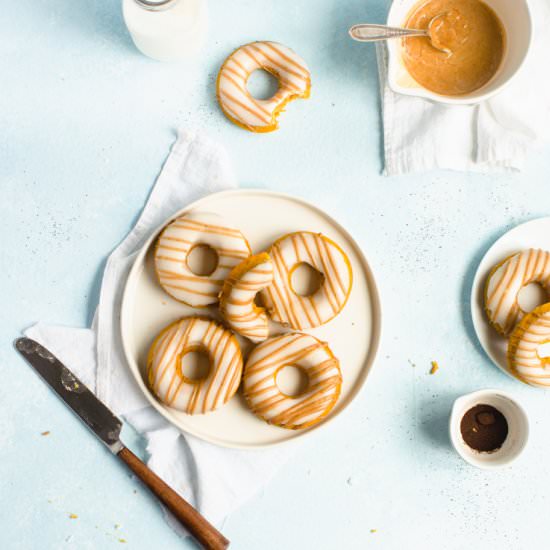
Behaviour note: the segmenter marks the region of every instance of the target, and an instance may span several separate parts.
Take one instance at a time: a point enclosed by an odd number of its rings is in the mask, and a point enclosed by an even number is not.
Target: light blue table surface
[[[370,260],[382,293],[384,328],[380,354],[363,392],[346,414],[303,445],[295,457],[259,495],[231,516],[223,528],[236,549],[482,548],[521,549],[547,548],[550,535],[549,396],[506,377],[485,357],[475,339],[469,314],[469,292],[476,265],[493,240],[517,223],[548,214],[549,150],[532,154],[523,174],[487,176],[444,172],[397,178],[381,177],[381,145],[377,74],[373,49],[350,42],[346,29],[360,20],[384,21],[388,0],[210,1],[210,44],[194,64],[159,64],[137,53],[125,29],[118,0],[21,0],[2,4],[0,19],[0,272],[1,289],[0,330],[0,549],[119,548],[122,538],[131,549],[194,548],[169,530],[155,501],[77,421],[14,352],[10,342],[24,328],[38,321],[86,327],[96,304],[104,259],[134,223],[180,126],[202,127],[228,147],[243,186],[267,188],[302,196],[330,212],[352,232]],[[290,105],[277,133],[253,136],[226,121],[215,103],[214,82],[220,63],[233,48],[254,39],[274,39],[292,47],[306,59],[313,71],[312,99]],[[509,390],[527,407],[532,423],[531,443],[519,462],[504,471],[486,472],[469,467],[451,449],[446,430],[449,407],[456,396],[485,386]],[[428,375],[432,358],[442,366],[435,376]],[[130,436],[134,449],[140,450],[140,441]]]

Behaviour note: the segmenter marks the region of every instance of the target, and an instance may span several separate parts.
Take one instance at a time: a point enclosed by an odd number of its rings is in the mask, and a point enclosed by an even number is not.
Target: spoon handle
[[[373,24],[359,24],[352,26],[349,30],[350,36],[355,40],[363,42],[371,42],[385,40],[398,37],[415,36],[427,36],[428,32],[426,30],[414,29],[409,29]]]

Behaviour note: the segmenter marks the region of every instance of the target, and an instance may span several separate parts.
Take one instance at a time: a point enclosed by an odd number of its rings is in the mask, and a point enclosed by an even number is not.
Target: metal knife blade
[[[121,420],[113,414],[111,410],[107,407],[66,367],[48,350],[37,342],[31,339],[23,337],[15,340],[15,347],[18,351],[56,393],[107,446],[115,455],[124,447],[119,438],[122,425]]]

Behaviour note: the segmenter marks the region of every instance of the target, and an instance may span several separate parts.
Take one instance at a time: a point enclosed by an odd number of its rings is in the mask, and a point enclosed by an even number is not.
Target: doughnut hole
[[[324,281],[324,275],[308,263],[303,262],[295,265],[290,274],[290,286],[293,292],[299,296],[306,297],[314,295],[321,287]]]
[[[201,276],[209,276],[216,270],[219,261],[219,257],[217,253],[213,248],[206,244],[197,244],[192,247],[187,256],[186,261],[188,268],[194,275]]]
[[[279,88],[279,82],[276,77],[266,70],[262,69],[257,69],[252,72],[248,78],[246,85],[248,91],[253,98],[261,100],[265,100],[269,99],[275,95]]]
[[[530,312],[538,306],[548,302],[548,296],[539,283],[532,283],[523,287],[518,294],[518,303],[522,311],[526,312]]]
[[[538,357],[544,365],[545,369],[548,369],[550,365],[550,341],[545,341],[539,345],[536,352]]]
[[[211,365],[210,357],[206,349],[198,345],[186,348],[182,353],[177,367],[181,377],[187,382],[194,383],[207,378],[209,374]]]
[[[280,367],[275,376],[275,382],[280,391],[286,396],[291,398],[295,398],[307,392],[309,384],[309,378],[306,372],[301,367],[293,365]]]

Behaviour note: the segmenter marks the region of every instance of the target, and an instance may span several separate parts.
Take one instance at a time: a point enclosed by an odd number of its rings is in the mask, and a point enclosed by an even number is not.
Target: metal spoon
[[[373,24],[359,24],[352,26],[349,30],[350,36],[355,40],[362,42],[370,42],[383,41],[394,38],[398,38],[420,36],[427,37],[435,48],[450,55],[451,50],[438,43],[431,34],[431,28],[435,21],[441,17],[446,16],[448,13],[441,13],[431,19],[426,29],[412,29]]]

